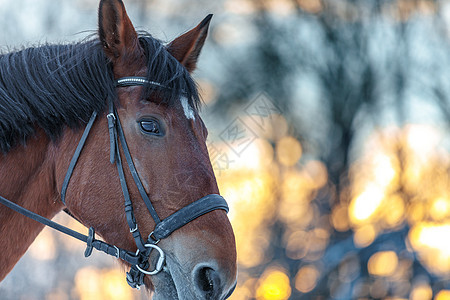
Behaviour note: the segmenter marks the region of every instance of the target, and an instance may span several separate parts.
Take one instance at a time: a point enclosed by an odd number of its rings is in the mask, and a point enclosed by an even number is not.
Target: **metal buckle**
[[[162,249],[155,244],[145,244],[144,246],[147,248],[151,248],[156,249],[159,253],[159,257],[154,270],[152,271],[145,270],[140,267],[137,264],[136,267],[140,272],[141,272],[148,275],[154,275],[160,272],[162,269],[164,265],[165,259],[165,254]],[[136,256],[138,256],[140,251],[139,252],[139,248],[136,252]]]
[[[130,233],[133,233],[138,230],[138,225],[136,222],[136,225],[134,229],[131,229],[130,227]]]
[[[115,114],[114,116],[114,113],[110,113],[106,116],[109,120],[111,117],[113,122],[114,121],[116,120]]]
[[[120,252],[118,247],[114,245],[113,246],[116,250],[116,255],[114,255],[118,258],[120,258]]]

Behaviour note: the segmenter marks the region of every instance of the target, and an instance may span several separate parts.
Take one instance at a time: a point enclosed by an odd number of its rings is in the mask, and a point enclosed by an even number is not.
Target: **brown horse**
[[[101,0],[99,10],[99,38],[70,45],[43,45],[0,55],[0,147],[4,154],[0,158],[0,195],[25,208],[49,219],[64,209],[85,225],[92,228],[110,245],[108,250],[117,249],[117,256],[128,256],[134,259],[147,258],[139,263],[142,268],[152,268],[160,250],[167,256],[158,273],[151,276],[134,269],[147,288],[154,291],[154,299],[223,299],[230,295],[236,283],[236,249],[233,231],[225,211],[216,207],[182,221],[177,214],[175,218],[176,228],[159,238],[152,235],[159,218],[163,221],[176,212],[195,203],[200,199],[207,203],[211,194],[219,193],[206,146],[207,130],[198,113],[199,95],[190,74],[195,69],[197,60],[207,35],[210,15],[197,26],[165,46],[148,34],[137,34],[120,0]],[[44,226],[0,204],[0,281],[6,276],[25,252]],[[82,127],[89,119],[92,126],[66,183],[66,174],[78,143],[83,133]],[[127,162],[131,167],[124,169],[123,179],[113,161]],[[147,256],[132,255],[142,248],[141,236],[150,236],[144,243]],[[66,188],[65,206],[61,200],[61,190]],[[87,245],[92,245],[93,233]],[[149,206],[154,207],[155,218]],[[133,168],[139,179],[134,178]],[[132,159],[128,161],[126,150]],[[147,196],[151,204],[144,201]],[[98,116],[89,118],[95,112]]]

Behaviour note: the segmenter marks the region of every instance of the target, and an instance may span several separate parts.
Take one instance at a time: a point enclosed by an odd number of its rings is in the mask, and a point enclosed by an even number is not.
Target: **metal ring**
[[[151,238],[153,240],[153,244],[155,245],[159,243],[160,241],[160,239],[157,239],[153,236],[154,232],[153,230],[148,236],[148,240]]]
[[[152,271],[145,270],[140,267],[137,264],[136,267],[140,272],[141,272],[148,275],[154,275],[160,272],[162,269],[164,265],[165,259],[165,255],[162,249],[156,245],[154,244],[145,244],[144,246],[147,248],[151,248],[156,249],[159,253],[159,257],[154,270]],[[139,253],[139,248],[136,252],[136,257]]]

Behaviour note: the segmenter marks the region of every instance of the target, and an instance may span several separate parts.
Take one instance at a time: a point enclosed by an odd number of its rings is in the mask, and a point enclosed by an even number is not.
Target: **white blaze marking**
[[[191,106],[189,105],[188,100],[187,98],[183,96],[180,100],[186,117],[189,119],[195,120],[195,117],[194,112]]]

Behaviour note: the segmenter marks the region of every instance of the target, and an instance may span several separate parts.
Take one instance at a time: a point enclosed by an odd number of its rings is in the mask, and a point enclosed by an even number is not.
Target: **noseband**
[[[228,207],[224,198],[216,194],[210,194],[182,208],[163,220],[160,219],[144,188],[134,164],[128,147],[119,117],[114,105],[113,99],[109,99],[107,119],[108,123],[110,144],[110,162],[116,165],[124,198],[126,220],[137,247],[136,253],[131,252],[95,239],[94,227],[90,227],[88,236],[79,233],[25,209],[0,196],[0,202],[22,214],[44,224],[87,243],[87,247],[85,251],[85,257],[89,256],[94,248],[128,262],[131,266],[126,278],[129,285],[134,288],[139,288],[143,283],[145,275],[155,275],[161,271],[165,263],[165,255],[163,250],[157,245],[160,240],[168,237],[171,233],[197,218],[207,213],[218,209],[228,211]],[[133,207],[125,176],[120,151],[120,147],[138,191],[155,223],[155,228],[148,236],[146,240],[143,239],[134,215]],[[93,124],[97,116],[95,111],[88,122],[69,165],[61,190],[61,200],[66,206],[66,192],[73,172]],[[116,87],[141,86],[153,86],[159,88],[165,88],[162,84],[150,81],[142,77],[125,77],[115,81]],[[149,259],[152,250],[158,251],[158,259],[151,271]]]

